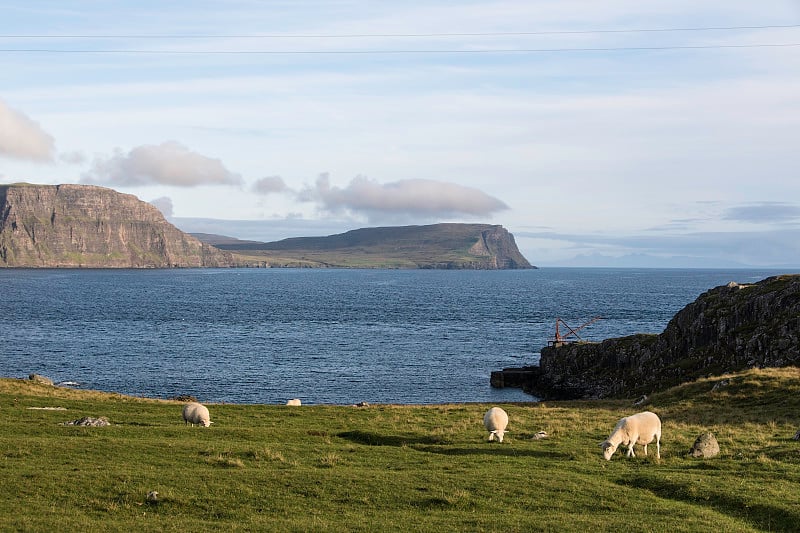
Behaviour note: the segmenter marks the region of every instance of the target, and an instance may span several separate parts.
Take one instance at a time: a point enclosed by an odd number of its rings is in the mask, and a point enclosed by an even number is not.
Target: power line
[[[800,24],[788,25],[719,26],[695,27],[623,29],[565,30],[518,32],[492,32],[448,33],[442,32],[422,33],[332,34],[168,34],[121,34],[117,35],[109,34],[17,34],[0,35],[4,39],[190,39],[310,39],[325,38],[329,39],[344,38],[409,38],[432,37],[469,37],[492,36],[529,36],[585,34],[643,33],[721,31],[769,29],[787,29],[800,28]]]
[[[124,50],[59,49],[34,48],[24,49],[0,49],[0,53],[42,53],[65,54],[135,54],[158,55],[368,55],[391,54],[491,54],[514,53],[559,53],[582,52],[648,51],[723,49],[772,48],[798,47],[800,43],[777,43],[769,44],[696,45],[615,47],[542,48],[492,49],[452,50],[445,49],[435,50],[424,49],[420,50],[236,50],[142,50],[138,49]]]

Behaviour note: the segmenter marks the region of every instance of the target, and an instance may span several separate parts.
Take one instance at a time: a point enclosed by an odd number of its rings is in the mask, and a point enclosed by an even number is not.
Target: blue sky
[[[536,265],[757,267],[800,268],[800,2],[743,0],[691,2],[481,0],[454,2],[314,1],[233,1],[221,2],[86,2],[0,1],[0,183],[88,183],[107,186],[157,204],[180,229],[221,233],[245,239],[272,240],[301,235],[327,235],[365,226],[459,222],[497,223],[512,231],[523,254]]]

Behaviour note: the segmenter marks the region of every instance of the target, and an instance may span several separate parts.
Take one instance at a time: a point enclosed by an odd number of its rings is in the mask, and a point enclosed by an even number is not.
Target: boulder
[[[717,456],[720,452],[720,448],[718,442],[715,437],[711,432],[705,432],[698,437],[689,452],[692,457],[707,458],[711,458]]]
[[[53,386],[54,384],[53,380],[44,376],[39,375],[34,373],[31,373],[28,378],[30,381],[41,384]]]
[[[79,426],[98,427],[102,427],[109,426],[110,423],[107,417],[101,417],[97,418],[91,417],[83,417],[77,420],[65,422],[63,425]]]

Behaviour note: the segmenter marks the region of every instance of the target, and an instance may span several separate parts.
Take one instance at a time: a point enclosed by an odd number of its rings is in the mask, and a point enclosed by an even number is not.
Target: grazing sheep
[[[301,406],[302,404],[300,399],[294,398],[296,399],[291,399],[286,402],[286,405],[289,406]]]
[[[489,441],[493,441],[496,436],[498,441],[499,442],[503,443],[503,439],[509,419],[507,413],[501,408],[497,407],[493,407],[485,413],[483,421],[486,429],[489,432]]]
[[[208,428],[213,422],[210,421],[210,415],[208,409],[203,405],[197,402],[193,402],[185,405],[183,409],[183,417],[185,424],[189,423],[193,426],[196,424],[201,425]]]
[[[657,414],[647,411],[620,419],[609,437],[599,445],[603,448],[603,457],[609,461],[620,444],[628,446],[627,457],[635,457],[634,445],[638,444],[643,446],[645,456],[647,456],[647,445],[655,439],[657,447],[656,457],[660,459],[661,422]]]

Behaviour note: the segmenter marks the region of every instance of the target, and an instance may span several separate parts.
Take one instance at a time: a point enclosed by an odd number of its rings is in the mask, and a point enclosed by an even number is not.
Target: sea
[[[637,333],[661,333],[673,315],[708,289],[731,282],[751,283],[786,271],[765,270],[543,268],[534,270],[473,271],[312,269],[99,269],[0,269],[0,376],[18,378],[37,372],[65,386],[157,398],[191,395],[204,402],[280,404],[297,397],[305,404],[418,404],[528,402],[538,399],[518,389],[490,387],[492,370],[538,364],[539,351],[553,337],[558,318],[575,331],[573,338],[595,341]]]

